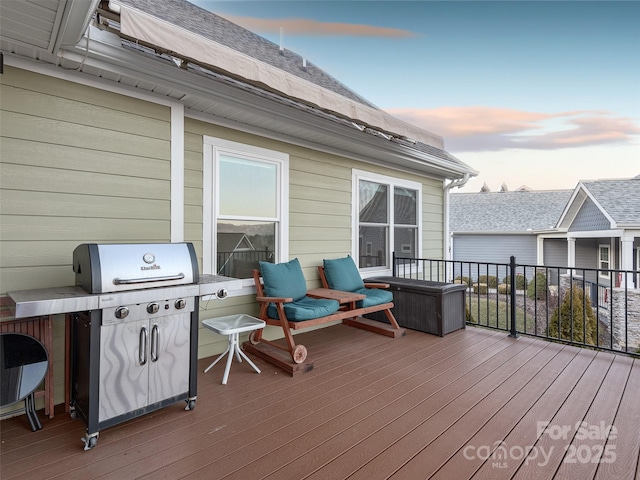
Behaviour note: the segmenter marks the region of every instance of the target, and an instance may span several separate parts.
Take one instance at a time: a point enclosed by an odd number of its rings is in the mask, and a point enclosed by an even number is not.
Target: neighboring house
[[[450,228],[453,240],[450,259],[462,261],[508,263],[512,254],[519,264],[559,267],[564,271],[571,266],[589,270],[583,272],[590,282],[608,282],[614,287],[627,284],[640,289],[640,279],[619,275],[613,279],[609,278],[609,273],[596,270],[640,270],[640,176],[630,179],[582,181],[573,190],[543,191],[523,191],[491,193],[458,193],[450,195]]]
[[[452,239],[452,250],[449,255],[452,260],[477,262],[508,263],[513,254],[519,264],[542,265],[542,259],[539,255],[538,240],[538,233],[553,228],[571,195],[571,190],[543,191],[519,190],[512,191],[473,193],[454,193],[450,195],[450,228]]]
[[[640,270],[640,175],[631,179],[620,179],[585,181],[579,182],[555,225],[555,229],[566,237],[565,244],[559,248],[567,252],[567,266],[603,270]],[[610,279],[613,286],[622,286],[626,283],[629,288],[640,288],[640,279],[631,275],[626,276],[619,272],[616,278]],[[597,272],[600,276],[609,279],[609,272]],[[556,244],[548,247],[545,241],[545,249],[556,250]]]
[[[224,233],[223,224],[238,226],[254,246],[265,245],[277,263],[299,257],[310,287],[320,286],[316,267],[323,259],[351,255],[356,259],[371,246],[377,258],[375,265],[361,264],[361,274],[390,274],[392,251],[413,244],[417,256],[444,258],[446,236],[445,207],[448,189],[477,173],[444,150],[443,138],[390,116],[305,59],[184,0],[54,1],[0,2],[2,72],[0,76],[1,184],[0,292],[73,285],[72,250],[80,243],[172,242],[189,241],[195,245],[202,274],[220,272],[218,235]],[[237,312],[257,313],[252,279],[246,278],[232,300],[203,302],[202,318]],[[222,344],[203,334],[199,354],[202,358],[222,350]],[[363,217],[371,200],[383,196],[382,212]],[[54,339],[60,352],[64,336],[63,322],[55,322]],[[411,225],[394,205],[411,205]]]

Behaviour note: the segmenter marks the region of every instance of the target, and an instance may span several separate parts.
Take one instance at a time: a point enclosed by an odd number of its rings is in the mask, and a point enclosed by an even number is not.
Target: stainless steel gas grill
[[[77,285],[90,294],[98,294],[97,308],[72,314],[71,326],[71,413],[86,422],[85,450],[95,447],[100,430],[182,400],[187,401],[186,410],[195,408],[197,382],[196,378],[199,286],[197,260],[192,243],[174,243],[170,244],[81,244],[73,252],[73,265]]]

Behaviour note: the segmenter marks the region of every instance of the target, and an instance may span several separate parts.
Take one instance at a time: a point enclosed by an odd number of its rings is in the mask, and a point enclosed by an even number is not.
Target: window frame
[[[206,135],[203,138],[203,254],[202,269],[204,274],[217,274],[217,257],[216,253],[217,225],[219,219],[229,219],[230,215],[219,215],[220,203],[217,186],[219,179],[219,161],[220,155],[226,155],[257,162],[262,162],[277,166],[276,216],[270,219],[276,223],[276,263],[288,260],[289,226],[289,207],[288,203],[289,193],[289,155],[286,153]],[[243,287],[248,286],[253,286],[253,279],[241,279]],[[237,219],[248,220],[265,220],[248,216]]]
[[[352,256],[361,274],[365,275],[374,274],[392,274],[392,253],[401,247],[395,248],[395,241],[394,230],[396,226],[394,204],[396,187],[404,188],[416,191],[416,228],[417,232],[416,245],[416,254],[418,258],[422,258],[422,229],[423,207],[422,197],[423,185],[419,182],[362,170],[352,169]],[[359,190],[360,180],[382,184],[388,187],[389,196],[387,205],[389,216],[387,224],[389,229],[388,233],[387,258],[388,265],[380,267],[359,267],[359,237],[360,221]],[[411,268],[417,268],[412,263]]]
[[[597,263],[599,272],[598,273],[600,277],[606,278],[610,278],[611,262],[611,246],[607,244],[598,244],[598,254]],[[603,267],[602,252],[605,248],[607,251],[607,259],[606,261],[607,265],[606,269]],[[604,269],[607,272],[603,272]]]

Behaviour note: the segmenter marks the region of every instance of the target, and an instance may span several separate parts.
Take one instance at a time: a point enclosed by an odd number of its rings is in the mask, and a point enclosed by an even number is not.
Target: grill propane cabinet
[[[188,411],[195,408],[197,381],[197,344],[199,288],[197,259],[192,243],[166,244],[81,244],[73,251],[73,266],[77,285],[91,294],[98,294],[97,309],[73,313],[71,317],[71,414],[73,418],[80,418],[86,423],[85,450],[93,448],[97,442],[99,430],[184,400]]]

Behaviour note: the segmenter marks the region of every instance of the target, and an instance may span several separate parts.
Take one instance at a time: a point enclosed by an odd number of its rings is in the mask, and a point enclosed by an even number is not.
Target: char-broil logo
[[[154,270],[158,270],[162,267],[156,264],[152,264],[154,265],[146,266],[142,266],[139,268],[143,271]]]

